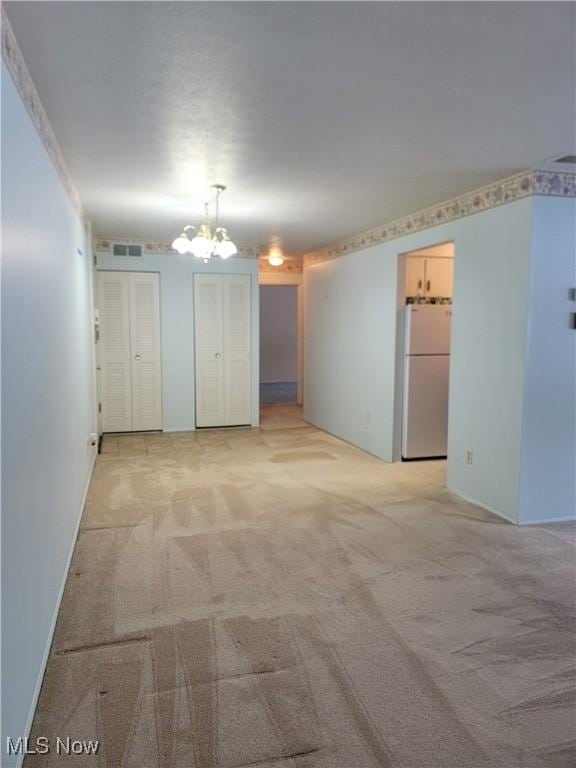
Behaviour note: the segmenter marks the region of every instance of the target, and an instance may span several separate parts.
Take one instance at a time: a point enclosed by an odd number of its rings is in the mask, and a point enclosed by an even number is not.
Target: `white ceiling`
[[[393,219],[574,150],[574,4],[542,2],[483,3],[227,2],[6,2],[5,8],[97,235],[171,240],[187,220],[200,218],[209,185],[220,181],[230,187],[222,199],[223,218],[239,245],[265,247],[272,236],[280,237],[287,252],[305,251]]]

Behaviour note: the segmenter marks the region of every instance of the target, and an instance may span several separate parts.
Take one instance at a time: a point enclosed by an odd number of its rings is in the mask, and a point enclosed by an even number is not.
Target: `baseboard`
[[[511,524],[518,525],[517,521],[511,518],[499,511],[473,498],[454,487],[447,485],[448,490],[466,501],[475,505],[493,514]]]
[[[576,516],[562,516],[558,517],[523,521],[518,522],[519,526],[536,525],[542,525],[556,523],[572,523],[576,522]]]
[[[95,450],[91,463],[81,505],[73,539],[68,556],[65,570],[52,619],[50,628],[33,697],[23,735],[27,738],[30,734],[43,682],[47,664],[53,641],[56,624],[70,568],[71,563],[77,540],[87,496],[93,473],[97,454]],[[21,768],[22,763],[25,756],[20,754],[17,760],[14,764],[15,768]]]

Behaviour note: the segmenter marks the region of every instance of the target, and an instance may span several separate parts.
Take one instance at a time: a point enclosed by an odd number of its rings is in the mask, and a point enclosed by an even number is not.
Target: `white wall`
[[[450,401],[448,487],[513,521],[518,520],[524,374],[524,351],[526,347],[532,227],[532,198],[528,198],[361,251],[305,270],[305,419],[390,462],[396,457],[400,418],[397,376],[397,325],[402,314],[397,312],[398,255],[452,239],[455,243],[455,272]],[[474,464],[470,467],[465,461],[466,448],[474,450]]]
[[[5,756],[6,736],[26,735],[38,694],[59,602],[96,450],[89,445],[89,434],[95,430],[91,314],[91,269],[86,234],[65,193],[61,183],[3,63],[2,68],[2,560],[2,699],[3,729],[0,765],[9,766],[18,762]]]
[[[527,352],[521,485],[520,523],[538,522],[553,519],[576,519],[576,332],[573,315],[576,311],[576,298],[570,292],[576,290],[576,200],[536,196],[534,200],[533,233],[533,254],[530,284],[530,315]]]
[[[160,304],[161,320],[163,427],[165,431],[189,431],[195,429],[194,317],[193,292],[194,273],[249,274],[252,278],[252,422],[255,427],[259,422],[259,310],[258,261],[254,259],[230,259],[226,261],[215,259],[207,264],[189,255],[180,255],[175,253],[159,254],[145,254],[140,258],[120,257],[104,254],[97,254],[97,270],[154,271],[160,273]]]
[[[297,286],[260,286],[260,380],[267,383],[278,382],[296,382],[298,374],[297,291]]]
[[[392,460],[393,450],[394,394],[396,327],[395,321],[397,285],[396,258],[382,245],[304,270],[304,416],[306,420],[386,460]]]

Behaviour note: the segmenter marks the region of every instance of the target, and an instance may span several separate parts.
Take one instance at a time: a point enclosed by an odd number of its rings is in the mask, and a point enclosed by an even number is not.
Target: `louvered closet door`
[[[100,345],[102,428],[104,432],[118,432],[132,430],[131,395],[130,326],[129,305],[129,289],[128,274],[119,272],[98,272],[98,298],[101,318],[100,327]]]
[[[100,271],[98,275],[98,299],[100,314],[100,349],[102,425],[103,432],[116,432],[162,430],[161,399],[161,364],[159,296],[159,277],[158,273],[110,272]]]
[[[230,275],[224,277],[224,378],[225,426],[246,425],[250,424],[251,418],[251,281],[250,275]]]
[[[223,303],[224,289],[223,276],[213,275],[196,275],[194,281],[195,350],[196,372],[196,426],[201,427],[225,426],[224,381],[224,330]]]
[[[155,273],[130,273],[129,278],[130,310],[131,370],[132,412],[132,431],[162,430],[161,395],[160,315],[159,296],[159,275]]]

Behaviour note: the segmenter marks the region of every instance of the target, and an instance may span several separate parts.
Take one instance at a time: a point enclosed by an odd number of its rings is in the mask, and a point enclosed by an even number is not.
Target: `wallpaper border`
[[[576,174],[572,173],[543,170],[530,170],[504,179],[419,211],[410,215],[362,232],[304,255],[304,268],[420,231],[462,218],[534,195],[566,197],[576,197]]]
[[[176,253],[168,242],[154,241],[138,238],[132,238],[110,237],[105,238],[97,237],[94,243],[94,249],[96,253],[112,255],[112,245],[115,243],[133,245],[141,245],[143,250],[143,255],[175,255]],[[241,247],[238,249],[238,254],[232,258],[253,259],[259,259],[259,248]]]

